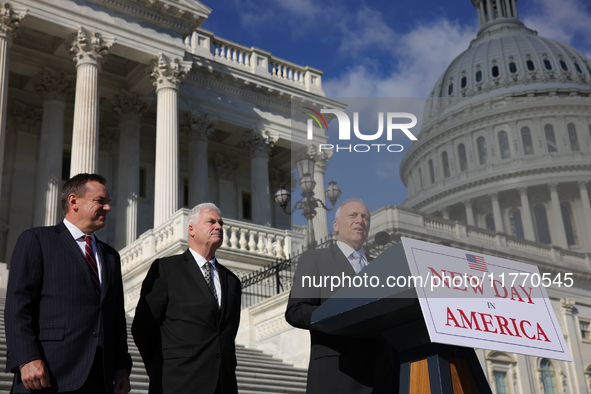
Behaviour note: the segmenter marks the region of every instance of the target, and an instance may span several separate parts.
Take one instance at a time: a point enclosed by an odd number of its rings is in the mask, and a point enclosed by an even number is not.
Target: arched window
[[[578,63],[576,61],[574,64],[577,71],[577,72],[582,74],[583,72]]]
[[[480,70],[478,70],[475,75],[475,79],[477,83],[478,82],[482,81],[482,71]]]
[[[446,151],[443,151],[441,155],[442,163],[443,167],[444,177],[446,178],[450,177],[450,170],[448,158],[448,155]]]
[[[487,230],[496,231],[495,223],[494,219],[494,215],[491,213],[490,213],[485,216],[485,222]]]
[[[477,143],[479,158],[480,165],[482,165],[486,164],[487,157],[486,144],[485,138],[481,136],[477,139]]]
[[[508,137],[506,132],[505,131],[501,131],[498,135],[499,144],[500,148],[501,155],[501,159],[507,159],[511,157],[509,143]]]
[[[548,223],[547,217],[546,210],[544,206],[539,204],[534,207],[534,215],[536,223],[536,227],[538,235],[538,239],[540,243],[549,244],[551,243],[551,241]]]
[[[564,60],[560,60],[559,62],[561,67],[564,71],[568,71],[568,67],[565,61]]]
[[[543,61],[544,67],[548,70],[552,70],[552,66],[549,60],[548,59],[544,59]]]
[[[467,161],[467,157],[465,147],[466,146],[462,143],[458,145],[458,152],[460,167],[460,171],[466,171],[468,168]],[[590,125],[590,129],[591,131],[591,127]]]
[[[568,133],[572,152],[579,151],[579,146],[578,139],[575,126],[573,123],[569,123],[567,126]]]
[[[450,83],[448,89],[448,95],[451,96],[453,92],[453,83]]]
[[[509,218],[511,230],[511,234],[517,237],[524,238],[524,234],[521,216],[519,209],[515,208],[509,212]]]
[[[429,173],[430,179],[431,184],[435,183],[435,176],[433,162],[431,159],[428,162],[429,169]]]
[[[521,133],[523,146],[524,150],[524,155],[529,155],[534,153],[533,144],[529,127],[526,126],[521,129]]]
[[[555,371],[553,366],[551,362],[547,359],[542,359],[540,362],[540,371],[542,383],[544,394],[559,394],[559,393],[556,381]]]
[[[535,70],[535,66],[533,61],[531,60],[527,60],[526,63],[526,65],[529,71],[533,71]]]
[[[492,72],[492,76],[494,77],[498,77],[499,75],[499,70],[498,66],[494,65],[496,66],[493,66],[491,72]]]
[[[576,230],[574,224],[574,218],[572,209],[570,203],[566,202],[562,202],[560,205],[567,239],[568,245],[576,245],[578,242]]]
[[[514,62],[510,62],[509,65],[509,69],[510,73],[516,73],[517,71],[516,64]]]
[[[553,126],[550,124],[546,124],[544,127],[545,134],[548,152],[557,152],[557,148]]]
[[[461,87],[462,89],[466,87],[467,83],[467,79],[466,76],[463,76],[461,80]]]

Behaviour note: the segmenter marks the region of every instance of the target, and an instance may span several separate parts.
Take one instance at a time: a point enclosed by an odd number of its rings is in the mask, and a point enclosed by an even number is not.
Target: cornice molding
[[[186,0],[173,1],[169,0],[88,0],[88,1],[106,6],[127,14],[133,15],[140,19],[146,20],[154,24],[168,28],[184,35],[190,34],[195,29],[206,19],[211,12],[210,8],[196,1]]]

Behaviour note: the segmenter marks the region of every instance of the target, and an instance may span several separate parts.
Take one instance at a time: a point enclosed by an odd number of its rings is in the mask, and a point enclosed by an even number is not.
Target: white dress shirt
[[[77,243],[81,251],[83,256],[86,261],[85,253],[86,243],[85,238],[88,234],[85,234],[78,228],[73,224],[66,219],[64,219],[63,222],[66,227],[69,231],[72,236]],[[96,241],[94,234],[90,234],[92,241],[92,250],[97,266],[99,278],[99,281],[102,285],[102,264],[99,257]]]
[[[215,288],[217,295],[218,306],[221,308],[222,292],[217,266],[217,263],[215,257],[210,261],[212,267],[210,273],[214,283]],[[206,270],[205,263],[208,261],[202,256],[193,250],[194,249],[189,248],[190,251],[198,265],[205,279],[205,268]]]

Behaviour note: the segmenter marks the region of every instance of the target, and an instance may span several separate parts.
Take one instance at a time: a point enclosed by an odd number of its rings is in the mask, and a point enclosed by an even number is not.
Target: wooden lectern
[[[315,329],[326,333],[356,337],[386,339],[400,355],[400,363],[392,373],[399,374],[399,394],[493,394],[473,349],[452,345],[440,344],[431,342],[414,286],[398,287],[390,287],[386,285],[387,278],[403,276],[408,278],[411,274],[402,244],[398,244],[385,251],[361,272],[358,276],[369,278],[373,276],[380,278],[380,285],[373,287],[368,280],[363,286],[355,287],[355,280],[351,287],[343,287],[321,305],[312,315],[312,323]]]

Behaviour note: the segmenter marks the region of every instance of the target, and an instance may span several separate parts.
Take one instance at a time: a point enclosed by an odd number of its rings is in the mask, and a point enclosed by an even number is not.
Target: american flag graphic
[[[487,266],[485,262],[484,257],[470,254],[466,254],[466,258],[469,264],[469,268],[475,270],[481,271],[484,272],[488,272]]]

